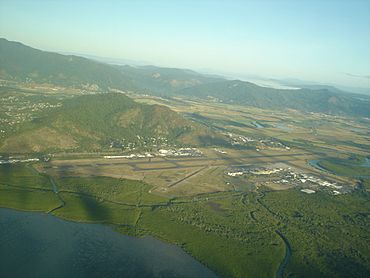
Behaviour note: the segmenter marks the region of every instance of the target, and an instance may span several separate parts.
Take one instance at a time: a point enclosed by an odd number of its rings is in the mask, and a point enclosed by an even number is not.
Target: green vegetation
[[[290,241],[293,250],[293,255],[287,269],[286,275],[305,277],[323,276],[328,277],[365,277],[370,270],[368,260],[370,255],[366,241],[370,235],[369,215],[370,209],[368,194],[357,192],[353,194],[333,197],[322,193],[314,195],[303,194],[298,191],[297,190],[268,192],[262,202],[274,212],[279,220],[280,229]]]
[[[17,42],[12,42],[0,37],[0,78],[13,81],[22,81],[40,83],[47,83],[62,86],[70,86],[83,88],[85,90],[99,91],[114,88],[124,90],[132,90],[163,95],[168,95],[168,92],[207,82],[213,82],[220,79],[207,76],[188,70],[165,68],[161,68],[150,66],[141,67],[121,66],[114,66],[91,60],[73,55],[64,55],[42,51],[29,47]]]
[[[42,211],[46,212],[60,205],[60,201],[50,189],[50,191],[46,191],[27,189],[21,189],[0,185],[0,207],[31,211]]]
[[[25,166],[21,164],[9,165],[11,164],[4,164],[0,166],[0,184],[14,187],[19,188],[35,188],[46,189],[51,190],[50,180],[45,176],[41,175],[30,165]]]
[[[201,145],[205,138],[216,138],[220,137],[205,127],[185,119],[180,115],[163,106],[139,104],[122,94],[116,93],[105,94],[87,95],[67,99],[60,102],[60,106],[52,111],[48,110],[38,114],[37,120],[27,121],[13,132],[9,133],[3,140],[3,145],[0,149],[4,152],[53,152],[62,150],[75,151],[97,151],[114,149],[129,150],[138,149],[149,150],[155,147],[174,145]]]
[[[7,164],[5,165],[0,165],[0,207],[5,207],[25,210],[48,211],[60,205],[60,201],[52,191],[52,187],[48,178],[37,173],[31,166],[17,165],[11,165]]]
[[[217,200],[209,202],[205,195],[200,201],[183,204],[176,204],[166,207],[161,207],[153,211],[145,211],[138,226],[143,229],[142,234],[148,233],[152,235],[177,244],[181,246],[200,261],[224,277],[243,277],[247,272],[260,277],[270,277],[274,275],[285,252],[284,246],[272,228],[256,222],[249,217],[250,210],[253,206],[245,206],[242,202],[243,197],[239,195],[222,194],[213,196]]]
[[[370,98],[366,96],[360,99],[355,98],[352,95],[336,93],[328,90],[311,90],[307,89],[291,90],[287,90],[267,88],[258,86],[252,83],[236,80],[231,81],[223,81],[197,85],[192,87],[186,88],[178,92],[182,95],[205,99],[209,99],[217,102],[220,101],[233,104],[242,104],[259,108],[279,110],[290,109],[294,109],[302,111],[335,114],[350,114],[360,116],[369,116],[369,112]]]
[[[128,225],[134,225],[135,217],[137,213],[135,208],[102,201],[98,198],[94,196],[86,196],[79,194],[67,193],[61,193],[60,196],[65,201],[65,206],[53,212],[54,215],[66,219],[75,221],[88,222],[102,223],[119,225],[123,224]]]
[[[101,88],[116,87],[124,87],[128,89],[133,89],[130,80],[124,78],[120,71],[111,66],[84,58],[72,55],[64,55],[42,51],[26,46],[20,43],[7,41],[6,39],[0,39],[0,52],[1,78],[14,81],[22,81],[42,83],[46,83],[65,86],[81,86],[87,89],[94,90]]]
[[[279,110],[284,109],[295,109],[303,111],[328,113],[337,115],[346,114],[358,116],[369,116],[370,97],[364,95],[358,96],[327,88],[305,88],[297,90],[281,90],[263,87],[247,82],[237,80],[231,81],[218,77],[203,75],[189,70],[162,68],[150,66],[142,67],[114,66],[71,55],[64,55],[37,50],[16,42],[12,42],[0,38],[0,78],[13,81],[44,83],[62,86],[78,87],[88,91],[105,91],[110,88],[128,91],[134,91],[143,93],[170,97],[177,96],[193,97],[235,104],[234,103],[256,107]]]
[[[109,224],[120,232],[134,236],[150,235],[178,245],[223,277],[271,277],[283,272],[285,277],[368,277],[370,272],[368,242],[370,235],[369,219],[370,213],[369,197],[370,179],[363,176],[370,176],[369,168],[362,165],[370,147],[368,139],[370,128],[368,120],[339,115],[369,116],[369,99],[324,88],[294,90],[279,90],[260,87],[251,83],[206,76],[188,70],[148,67],[112,66],[77,57],[44,52],[1,39],[0,44],[0,78],[5,79],[0,87],[0,140],[1,160],[8,160],[12,156],[26,158],[42,157],[48,153],[51,161],[32,164],[0,164],[0,206],[17,209],[44,211],[68,220]],[[298,186],[295,172],[257,178],[248,174],[237,177],[226,176],[231,166],[262,166],[278,162],[311,176],[330,180],[334,184],[344,184],[348,190],[336,193],[334,185],[323,190],[317,182],[314,194],[306,194],[299,190],[311,183],[305,178]],[[205,157],[174,159],[169,158],[105,160],[103,153],[117,154],[149,151],[182,146],[199,146]],[[318,160],[321,167],[329,170],[319,172],[306,164],[311,159]],[[135,102],[120,91],[127,91],[141,102]],[[272,192],[264,186],[282,190]],[[112,177],[129,177],[135,180]],[[161,95],[170,99],[152,96]]]
[[[360,187],[364,190],[368,192],[370,192],[370,178],[366,178],[362,179],[362,181]]]
[[[361,165],[366,161],[363,159],[348,159],[331,158],[333,159],[328,159],[320,160],[318,164],[319,164],[319,166],[325,169],[338,175],[347,176],[357,177],[366,176],[370,177],[370,165],[365,166]]]
[[[370,208],[366,191],[340,196],[333,196],[323,193],[308,195],[297,190],[267,191],[261,188],[259,193],[230,192],[207,194],[191,197],[174,198],[170,200],[147,193],[151,186],[140,182],[100,177],[59,177],[54,179],[65,206],[61,206],[58,197],[47,186],[48,178],[41,176],[25,166],[17,165],[1,169],[7,176],[1,175],[3,184],[13,185],[0,187],[0,206],[20,209],[49,211],[54,208],[52,213],[60,217],[76,221],[105,223],[116,226],[117,231],[135,236],[152,235],[163,240],[179,245],[200,261],[224,277],[242,277],[248,272],[260,277],[273,277],[285,255],[285,244],[276,231],[284,235],[289,242],[292,249],[292,254],[285,271],[285,275],[304,277],[320,276],[331,277],[364,277],[370,270],[368,263],[369,254],[366,242],[370,229],[368,220]],[[16,175],[27,177],[22,184],[13,182]],[[33,183],[40,183],[40,178],[45,184],[35,189]]]
[[[117,179],[106,177],[88,177],[84,178],[76,177],[61,177],[54,179],[58,185],[60,192],[70,192],[87,196],[93,196],[99,199],[112,201],[133,206],[134,205],[146,205],[148,206],[167,202],[166,198],[147,193],[153,186],[138,181],[123,179]]]
[[[170,97],[174,95],[178,90],[194,86],[194,85],[210,83],[219,81],[221,79],[202,74],[186,69],[166,68],[151,66],[132,67],[132,66],[125,65],[116,67],[125,77],[129,77],[135,85],[136,88],[140,88],[138,91],[161,96]]]
[[[145,105],[136,103],[127,97],[121,94],[106,94],[102,95],[83,96],[78,99],[73,99],[65,103],[64,107],[57,113],[54,125],[61,129],[68,127],[78,131],[83,128],[90,134],[85,136],[89,138],[96,136],[103,141],[124,139],[129,142],[135,142],[149,145],[152,138],[156,139],[160,137],[166,138],[169,143],[179,141],[181,141],[181,137],[198,130],[202,131],[201,127],[186,120],[166,107],[154,105]],[[190,134],[196,141],[197,134]],[[139,139],[144,137],[144,141]]]

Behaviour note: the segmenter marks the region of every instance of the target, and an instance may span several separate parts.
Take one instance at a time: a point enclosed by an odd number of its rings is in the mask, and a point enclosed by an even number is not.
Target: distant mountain
[[[280,79],[282,80],[275,79],[271,79],[274,81],[280,84],[293,87],[300,88],[306,88],[315,90],[318,89],[327,89],[334,92],[358,94],[361,94],[370,95],[370,88],[358,87],[350,86],[346,86],[338,84],[333,84],[329,85],[311,81],[307,81],[296,79]]]
[[[357,95],[365,95],[369,96],[370,94],[370,89],[363,88],[349,87],[342,86],[338,87],[329,85],[320,85],[322,84],[314,85],[310,85],[303,84],[299,85],[296,85],[300,88],[305,88],[309,89],[316,90],[326,89],[332,92],[343,94],[348,94]]]
[[[183,89],[177,92],[180,94],[205,99],[211,99],[222,102],[239,104],[262,108],[275,109],[285,109],[289,108],[309,112],[316,112],[336,114],[350,114],[360,116],[370,116],[370,97],[362,95],[346,94],[345,92],[331,91],[327,89],[319,89],[315,90],[309,89],[299,89],[295,90],[281,89],[276,89],[261,87],[252,83],[236,80],[231,81],[224,81],[208,84],[203,84]]]
[[[346,94],[350,94],[350,93],[339,89],[334,86],[327,85],[313,84],[301,84],[296,87],[303,89],[318,90],[325,90],[329,91],[333,93]]]
[[[217,139],[217,135],[201,125],[186,119],[180,115],[166,107],[157,105],[146,105],[135,102],[122,94],[114,93],[79,96],[66,100],[61,107],[45,114],[20,128],[20,131],[6,138],[0,148],[0,152],[39,152],[67,150],[72,151],[97,151],[108,150],[112,147],[120,148],[129,146],[142,149],[158,148],[161,144],[176,145],[201,145],[212,144],[212,138]]]
[[[132,85],[131,81],[121,74],[119,70],[109,65],[72,55],[63,55],[39,50],[29,47],[17,42],[12,42],[5,39],[0,39],[0,78],[16,81],[31,81],[39,83],[47,83],[64,86],[78,86],[85,85],[87,86],[96,85],[102,88],[113,87],[131,89],[135,89]]]
[[[73,55],[63,55],[55,53],[42,51],[29,47],[17,42],[12,42],[0,37],[0,78],[15,81],[32,81],[38,83],[48,83],[63,86],[73,86],[89,88],[94,88],[98,86],[101,90],[105,90],[109,87],[124,90],[131,90],[143,92],[150,92],[158,94],[165,95],[175,90],[195,85],[214,81],[214,79],[192,71],[181,69],[161,68],[150,66],[135,67],[131,66],[115,66]]]
[[[47,83],[65,86],[73,86],[104,91],[113,88],[122,90],[170,97],[178,95],[223,101],[229,103],[233,103],[271,109],[295,109],[308,112],[319,112],[339,115],[344,114],[370,117],[370,96],[350,94],[329,86],[322,86],[308,85],[304,88],[296,90],[265,88],[248,82],[236,80],[232,81],[209,75],[205,75],[186,69],[163,68],[151,66],[131,66],[111,65],[72,55],[64,55],[42,51],[29,47],[17,42],[12,42],[0,38],[0,78],[15,81],[26,81],[40,83]]]
[[[126,66],[117,66],[123,75],[133,80],[133,86],[140,88],[141,92],[146,92],[150,94],[169,96],[173,95],[178,90],[191,87],[202,84],[207,84],[217,82],[225,79],[223,79],[201,74],[191,70],[185,69],[167,68],[163,68],[152,66],[142,66],[138,67]]]
[[[139,61],[127,59],[119,58],[104,57],[82,53],[76,52],[68,52],[58,51],[57,53],[64,55],[70,55],[82,57],[92,60],[108,64],[115,65],[124,65],[139,66],[143,66],[147,65],[152,64],[152,63],[145,61]]]

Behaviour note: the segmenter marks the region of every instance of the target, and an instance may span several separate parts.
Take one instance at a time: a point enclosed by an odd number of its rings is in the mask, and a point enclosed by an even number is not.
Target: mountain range
[[[366,117],[370,117],[370,96],[346,93],[331,87],[308,87],[295,90],[287,89],[277,89],[262,87],[252,83],[238,80],[228,80],[221,77],[201,74],[191,70],[183,69],[163,68],[151,66],[112,65],[73,55],[64,55],[35,49],[17,42],[0,39],[0,78],[13,81],[43,83],[65,86],[96,88],[100,91],[106,92],[111,88],[127,91],[170,97],[179,96],[231,103],[269,109],[294,109],[306,112],[317,112],[338,115],[348,115]]]

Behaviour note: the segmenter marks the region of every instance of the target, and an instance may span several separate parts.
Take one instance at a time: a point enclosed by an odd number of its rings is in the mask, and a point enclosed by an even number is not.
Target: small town
[[[141,158],[165,157],[199,157],[203,155],[203,153],[199,150],[200,149],[187,147],[188,148],[170,149],[160,149],[156,152],[134,153],[127,155],[108,155],[104,156],[104,158],[109,159],[119,159],[126,158],[130,159]]]
[[[281,150],[290,150],[290,147],[283,144],[275,139],[271,138],[263,138],[265,139],[257,138],[253,138],[237,134],[234,134],[229,132],[224,134],[230,139],[231,145],[236,146],[242,146],[255,147],[257,151],[259,151],[265,149],[269,149],[274,150],[272,149]]]

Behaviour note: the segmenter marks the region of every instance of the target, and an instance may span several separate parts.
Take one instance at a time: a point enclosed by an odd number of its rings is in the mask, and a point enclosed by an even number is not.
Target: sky
[[[171,0],[140,0],[122,1],[106,0],[0,0],[0,37],[20,42],[39,49],[51,51],[80,53],[98,56],[133,60],[161,66],[187,68],[218,73],[227,73],[239,76],[258,76],[281,79],[290,78],[347,86],[370,88],[370,0],[304,0],[288,1],[272,0],[268,1],[228,0]]]

